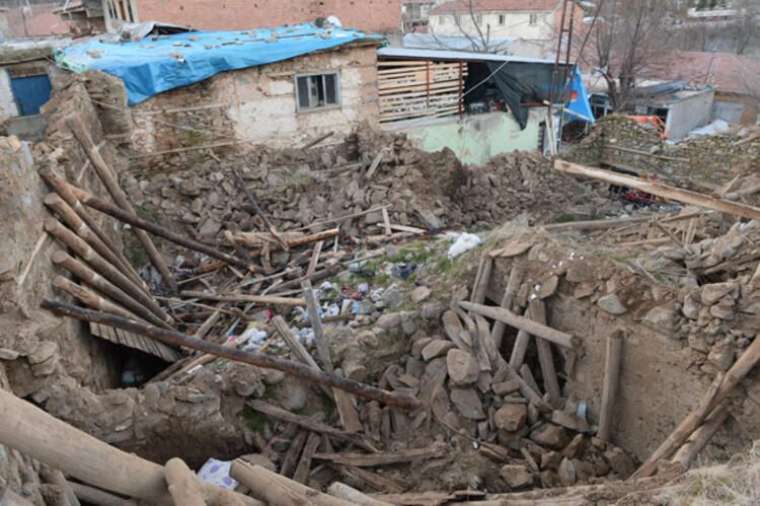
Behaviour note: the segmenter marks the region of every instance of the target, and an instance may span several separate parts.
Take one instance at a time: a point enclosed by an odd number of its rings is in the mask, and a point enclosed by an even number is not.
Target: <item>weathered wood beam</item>
[[[710,209],[735,216],[752,220],[760,220],[760,208],[730,201],[652,181],[646,181],[639,178],[624,175],[600,169],[589,167],[560,160],[555,160],[555,169],[566,174],[588,177],[617,185],[624,186],[644,192],[666,199]]]
[[[409,409],[414,409],[420,406],[420,402],[411,396],[390,392],[346,378],[322,372],[295,362],[257,352],[248,352],[227,347],[199,339],[177,332],[156,327],[142,322],[100,312],[88,310],[69,304],[47,300],[42,301],[42,307],[58,314],[81,320],[107,325],[148,337],[172,346],[185,347],[231,360],[265,368],[278,370],[312,383],[323,384],[350,392],[360,397],[378,401],[393,406]]]

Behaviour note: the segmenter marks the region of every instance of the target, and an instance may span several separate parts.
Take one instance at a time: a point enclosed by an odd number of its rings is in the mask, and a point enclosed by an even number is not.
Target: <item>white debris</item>
[[[468,233],[464,233],[458,234],[454,233],[450,233],[446,236],[454,241],[453,242],[448,251],[448,255],[449,259],[454,259],[462,254],[475,248],[481,244],[482,240],[476,235]]]
[[[689,138],[693,138],[697,137],[719,135],[726,133],[731,129],[730,125],[724,120],[719,119],[705,126],[691,131],[688,135]]]
[[[241,344],[242,342],[241,349],[245,351],[254,351],[259,349],[268,336],[267,332],[257,328],[254,322],[248,326],[248,327],[238,340]]]
[[[232,462],[228,461],[222,461],[211,458],[204,464],[197,474],[200,479],[204,481],[218,486],[225,489],[234,490],[238,485],[237,481],[230,477],[230,470]]]

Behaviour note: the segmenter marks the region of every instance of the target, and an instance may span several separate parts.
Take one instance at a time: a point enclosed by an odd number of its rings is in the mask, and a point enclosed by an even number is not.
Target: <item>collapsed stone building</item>
[[[483,166],[465,166],[450,150],[426,154],[406,138],[359,125],[327,144],[321,131],[286,146],[225,144],[187,151],[145,144],[155,156],[135,159],[131,142],[147,130],[139,107],[125,115],[127,91],[112,76],[62,74],[44,111],[45,140],[30,144],[5,136],[1,145],[6,168],[0,188],[5,240],[0,258],[0,386],[1,500],[14,505],[131,504],[575,504],[654,503],[690,490],[686,470],[702,457],[723,462],[747,449],[758,436],[756,391],[757,331],[757,165],[760,140],[751,132],[670,146],[628,119],[612,117],[600,123],[584,141],[554,162],[533,151],[502,155]],[[209,114],[179,120],[189,135],[200,135],[230,116]]]

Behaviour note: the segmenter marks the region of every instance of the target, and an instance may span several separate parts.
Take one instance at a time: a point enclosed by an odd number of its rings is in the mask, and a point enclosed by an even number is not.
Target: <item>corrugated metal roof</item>
[[[426,59],[431,60],[448,61],[489,61],[504,62],[527,63],[537,63],[554,64],[554,60],[543,59],[475,52],[438,50],[418,49],[414,49],[391,47],[378,49],[378,57],[395,58]]]

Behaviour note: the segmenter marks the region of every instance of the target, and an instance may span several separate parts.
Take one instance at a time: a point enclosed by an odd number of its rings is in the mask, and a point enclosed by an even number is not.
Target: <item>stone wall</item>
[[[376,50],[375,44],[349,47],[305,56],[271,65],[221,74],[192,86],[161,94],[133,108],[134,130],[132,143],[137,160],[142,160],[153,169],[184,168],[208,156],[197,147],[222,144],[265,144],[271,147],[291,147],[299,145],[333,131],[336,139],[349,134],[354,127],[363,122],[374,123],[378,116]],[[295,75],[302,73],[313,73],[339,71],[341,103],[339,107],[307,112],[296,112]],[[144,157],[145,154],[183,149],[179,155]]]

